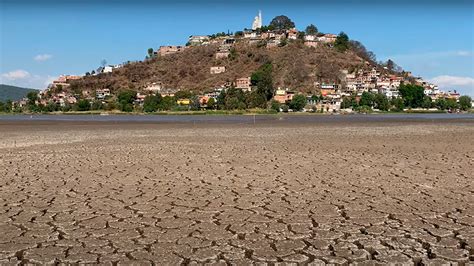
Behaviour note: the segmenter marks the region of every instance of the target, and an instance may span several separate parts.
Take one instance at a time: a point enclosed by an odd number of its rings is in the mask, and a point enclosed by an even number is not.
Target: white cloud
[[[34,60],[39,62],[46,61],[52,58],[52,55],[48,54],[40,54],[38,55],[37,55],[33,58]]]
[[[3,84],[11,85],[28,88],[44,89],[57,77],[48,75],[43,76],[43,75],[32,74],[27,71],[23,70],[16,70],[0,74],[0,83]]]
[[[429,81],[440,86],[442,89],[449,90],[457,90],[464,94],[467,94],[471,96],[474,96],[474,78],[470,77],[455,76],[445,75],[440,75],[429,79]]]
[[[474,87],[474,78],[468,77],[451,76],[447,75],[441,75],[430,79],[430,81],[441,86],[447,87],[448,86],[469,86]]]
[[[16,70],[1,74],[2,79],[4,79],[12,81],[16,80],[29,78],[32,75],[27,71],[23,70],[19,69],[20,70]]]
[[[457,51],[457,55],[460,56],[472,56],[472,52],[470,51]]]

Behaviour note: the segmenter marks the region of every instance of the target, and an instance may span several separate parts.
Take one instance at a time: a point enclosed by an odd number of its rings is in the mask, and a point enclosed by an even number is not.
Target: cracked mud
[[[0,264],[15,264],[94,263],[115,265],[132,264],[249,265],[321,265],[328,264],[383,265],[389,263],[404,265],[423,264],[427,265],[470,264],[474,259],[474,187],[473,182],[474,124],[375,123],[315,125],[308,124],[248,125],[172,125],[130,124],[86,125],[64,123],[48,125],[0,125]]]

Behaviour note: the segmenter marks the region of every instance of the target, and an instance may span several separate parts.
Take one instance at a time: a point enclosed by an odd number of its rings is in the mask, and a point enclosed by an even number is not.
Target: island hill
[[[102,67],[87,73],[83,76],[61,76],[37,96],[32,94],[26,99],[16,104],[16,110],[44,111],[99,110],[145,111],[223,109],[227,110],[256,108],[278,111],[306,111],[333,112],[358,110],[366,112],[373,109],[401,111],[405,108],[448,109],[470,109],[471,99],[461,97],[457,92],[441,92],[436,85],[428,83],[404,71],[391,60],[383,63],[377,62],[374,54],[366,49],[359,41],[351,40],[343,31],[337,35],[320,32],[316,26],[310,25],[302,31],[297,30],[291,19],[285,16],[276,16],[267,27],[262,25],[262,16],[260,12],[252,24],[252,28],[232,33],[220,33],[203,36],[190,36],[186,46],[162,46],[157,49],[149,48],[144,61],[126,63],[112,66],[103,62]]]

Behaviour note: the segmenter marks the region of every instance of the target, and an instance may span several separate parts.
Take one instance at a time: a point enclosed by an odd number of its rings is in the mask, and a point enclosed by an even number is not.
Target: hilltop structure
[[[252,30],[256,30],[262,27],[262,14],[260,10],[258,14],[256,17],[255,16],[252,26]]]

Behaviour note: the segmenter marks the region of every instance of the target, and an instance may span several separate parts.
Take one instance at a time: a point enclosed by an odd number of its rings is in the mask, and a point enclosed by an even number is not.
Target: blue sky
[[[420,0],[404,1],[363,1],[331,1],[327,0],[313,1],[250,1],[184,0],[167,2],[143,0],[126,1],[122,0],[103,1],[85,0],[47,0],[39,1],[17,0],[0,0],[0,32],[1,36],[0,73],[1,83],[38,88],[44,88],[48,81],[61,74],[82,74],[98,67],[103,59],[112,65],[129,60],[143,60],[149,47],[157,48],[161,45],[185,44],[190,34],[210,34],[227,30],[234,31],[251,27],[252,20],[260,8],[263,12],[264,24],[268,24],[273,17],[282,14],[289,16],[301,30],[311,23],[315,24],[320,31],[333,33],[346,32],[351,39],[359,40],[381,60],[392,59],[403,68],[432,81],[447,89],[456,89],[466,94],[474,96],[474,1],[452,0],[448,2]]]

